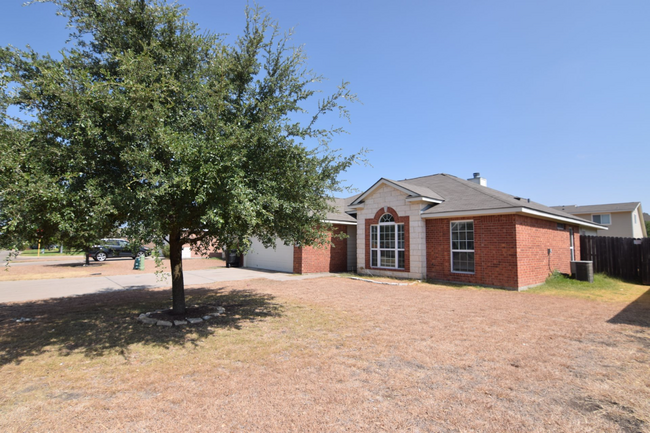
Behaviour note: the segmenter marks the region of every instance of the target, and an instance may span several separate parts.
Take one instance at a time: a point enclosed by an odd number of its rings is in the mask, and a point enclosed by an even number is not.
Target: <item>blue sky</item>
[[[345,79],[363,103],[351,106],[352,122],[346,127],[350,134],[338,138],[332,145],[349,154],[368,147],[370,166],[354,166],[344,176],[348,183],[363,191],[381,177],[397,180],[444,172],[467,179],[479,171],[491,187],[549,205],[605,203],[639,201],[650,211],[649,163],[650,159],[650,2],[645,1],[411,1],[357,0],[353,1],[263,0],[259,2],[284,29],[295,28],[294,43],[305,46],[311,68],[328,78],[326,92]],[[55,8],[50,3],[21,7],[23,0],[4,0],[0,45],[31,46],[40,52],[58,52],[66,40],[65,20],[54,15]],[[204,29],[224,34],[229,42],[243,29],[245,0],[213,1],[181,0],[190,10],[190,18]]]

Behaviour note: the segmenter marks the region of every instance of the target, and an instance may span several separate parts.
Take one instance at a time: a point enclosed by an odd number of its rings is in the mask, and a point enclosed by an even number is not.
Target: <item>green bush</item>
[[[164,244],[162,248],[162,255],[167,258],[169,258],[170,254],[170,245],[168,244]]]

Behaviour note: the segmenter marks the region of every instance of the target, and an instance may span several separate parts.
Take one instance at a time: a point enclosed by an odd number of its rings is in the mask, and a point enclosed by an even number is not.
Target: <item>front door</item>
[[[570,247],[571,261],[575,261],[575,256],[574,237],[574,232],[573,228],[569,228],[570,242]]]

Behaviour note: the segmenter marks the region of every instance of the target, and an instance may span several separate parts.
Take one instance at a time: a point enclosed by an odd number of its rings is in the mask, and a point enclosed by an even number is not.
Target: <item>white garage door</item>
[[[276,248],[266,248],[257,239],[253,239],[250,251],[244,256],[244,266],[248,268],[256,268],[293,273],[293,259],[294,247],[284,245],[278,238],[276,241]]]

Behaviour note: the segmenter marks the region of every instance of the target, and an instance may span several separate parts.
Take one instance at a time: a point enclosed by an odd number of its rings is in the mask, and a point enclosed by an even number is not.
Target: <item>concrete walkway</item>
[[[161,281],[157,280],[156,274],[148,274],[56,279],[12,281],[0,282],[0,303],[29,301],[120,290],[146,289],[171,286],[171,277]],[[215,269],[188,271],[184,271],[184,281],[186,287],[194,285],[208,284],[218,282],[263,278],[280,281],[288,281],[315,278],[333,275],[328,273],[299,275],[278,272],[240,268],[219,268]]]

